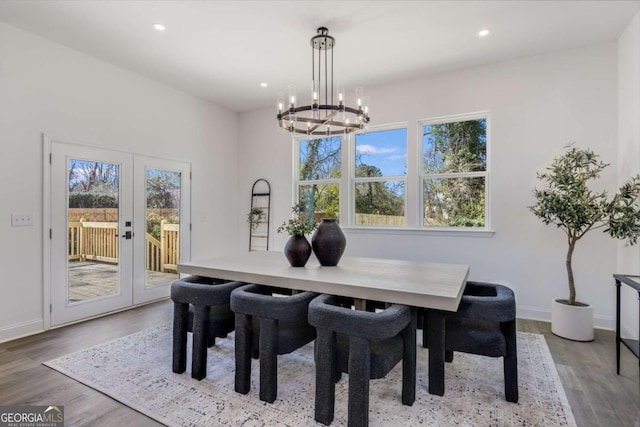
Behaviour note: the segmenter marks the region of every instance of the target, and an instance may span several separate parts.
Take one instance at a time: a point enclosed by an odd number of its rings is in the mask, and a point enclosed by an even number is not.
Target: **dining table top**
[[[187,274],[273,286],[371,300],[402,304],[456,312],[470,271],[469,265],[379,258],[353,257],[343,257],[337,266],[329,267],[320,265],[312,255],[305,267],[291,267],[282,252],[270,251],[256,251],[185,262],[178,264],[178,272]]]

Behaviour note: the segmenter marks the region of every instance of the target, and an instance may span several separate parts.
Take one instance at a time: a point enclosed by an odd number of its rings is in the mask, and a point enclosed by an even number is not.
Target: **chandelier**
[[[310,105],[297,106],[297,102],[295,87],[289,86],[288,109],[284,110],[285,102],[283,93],[278,94],[278,111],[277,118],[279,126],[293,134],[320,135],[328,136],[333,135],[346,134],[363,129],[365,124],[369,122],[368,107],[368,102],[363,96],[362,88],[355,88],[356,107],[350,107],[346,105],[344,87],[338,86],[336,93],[333,87],[333,48],[335,44],[335,39],[328,35],[327,27],[318,27],[316,35],[311,38],[312,56],[312,76],[311,99]]]

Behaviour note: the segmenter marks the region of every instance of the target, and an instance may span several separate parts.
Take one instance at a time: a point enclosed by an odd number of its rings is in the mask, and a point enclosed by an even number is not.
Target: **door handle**
[[[122,235],[122,238],[129,240],[130,239],[133,237],[133,233],[130,231],[126,231],[124,235]]]

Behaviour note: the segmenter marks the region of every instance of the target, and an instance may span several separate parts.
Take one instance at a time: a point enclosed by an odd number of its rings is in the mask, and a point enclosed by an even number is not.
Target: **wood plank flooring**
[[[103,342],[118,338],[171,320],[172,306],[170,300],[160,302],[9,342],[0,344],[0,405],[65,405],[66,426],[156,426],[160,424],[96,391],[42,365],[42,362]],[[611,331],[596,330],[595,341],[588,343],[572,342],[552,335],[549,323],[526,320],[518,320],[518,330],[543,334],[547,341],[578,425],[583,426],[629,426],[640,427],[640,404],[639,361],[624,347],[622,351],[621,376],[615,374],[615,334]]]

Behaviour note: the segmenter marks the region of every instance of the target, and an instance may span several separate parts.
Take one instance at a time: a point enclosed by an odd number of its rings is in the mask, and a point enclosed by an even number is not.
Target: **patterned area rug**
[[[168,426],[212,426],[216,425],[269,426],[299,426],[314,425],[314,398],[315,376],[312,343],[290,354],[278,357],[278,396],[274,404],[263,403],[258,396],[258,362],[253,360],[251,391],[246,396],[234,392],[234,346],[233,333],[227,339],[218,339],[215,347],[208,350],[208,376],[201,381],[191,379],[189,369],[180,375],[171,372],[171,325],[162,325],[50,361],[46,365]],[[452,426],[576,426],[575,422],[543,335],[518,333],[519,404],[504,401],[502,359],[456,353],[453,362],[446,365],[446,389],[444,397],[429,395],[426,390],[428,376],[427,349],[418,348],[416,402],[410,407],[401,405],[401,363],[384,379],[372,380],[370,384],[370,426]],[[335,419],[332,425],[347,425],[348,376],[344,375],[336,387]]]

